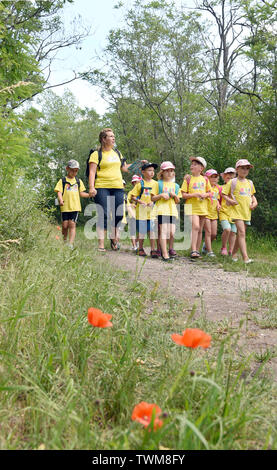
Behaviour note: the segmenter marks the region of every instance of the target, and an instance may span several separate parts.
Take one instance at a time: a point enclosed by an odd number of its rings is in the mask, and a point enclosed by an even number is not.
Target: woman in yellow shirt
[[[115,138],[113,130],[109,128],[104,128],[99,135],[100,149],[102,156],[101,162],[99,162],[99,152],[96,151],[91,154],[89,162],[89,196],[94,198],[97,208],[98,219],[97,222],[98,251],[105,251],[104,243],[107,227],[108,214],[112,213],[111,232],[110,240],[111,248],[116,252],[119,248],[118,244],[119,236],[119,229],[120,223],[123,217],[124,196],[123,181],[121,171],[128,172],[129,165],[118,151],[114,150],[115,142]]]

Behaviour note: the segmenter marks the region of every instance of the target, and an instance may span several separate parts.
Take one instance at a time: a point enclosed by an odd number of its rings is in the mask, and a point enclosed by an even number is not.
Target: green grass
[[[272,355],[242,357],[238,352],[237,342],[244,325],[228,333],[203,315],[196,319],[194,306],[173,297],[163,297],[157,283],[150,287],[143,282],[143,270],[134,274],[109,266],[105,254],[97,254],[95,243],[85,239],[80,229],[77,235],[76,249],[72,251],[55,239],[56,229],[45,222],[38,231],[35,246],[23,253],[13,250],[0,270],[1,352],[0,382],[1,400],[0,410],[1,428],[0,449],[36,449],[42,446],[48,449],[158,449],[162,447],[173,449],[276,449],[277,443],[275,427],[276,387],[263,368]],[[141,401],[157,403],[165,414],[164,425],[158,431],[149,432],[131,420],[132,408]],[[172,342],[170,334],[182,332],[186,327],[200,328],[212,335],[212,345],[208,350],[196,349],[191,351]],[[93,306],[113,315],[113,327],[106,329],[93,328],[87,321],[87,308]],[[258,363],[258,371],[252,376],[253,362]]]

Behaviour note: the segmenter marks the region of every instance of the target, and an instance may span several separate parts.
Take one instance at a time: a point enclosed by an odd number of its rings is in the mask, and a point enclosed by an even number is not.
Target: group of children
[[[144,163],[141,169],[142,177],[135,175],[131,178],[133,187],[126,197],[128,220],[123,219],[123,223],[128,223],[133,250],[138,252],[139,256],[147,256],[144,247],[144,239],[148,235],[151,249],[150,254],[153,259],[161,256],[163,261],[169,261],[177,255],[174,249],[174,238],[178,213],[177,207],[182,197],[185,201],[185,215],[191,218],[191,249],[190,258],[195,259],[200,258],[202,253],[213,258],[212,242],[216,239],[218,218],[222,227],[222,240],[221,255],[225,256],[229,254],[233,261],[238,261],[237,253],[240,249],[244,263],[253,262],[248,256],[246,242],[246,227],[251,224],[251,212],[257,205],[254,186],[251,180],[247,179],[249,171],[253,167],[246,158],[237,161],[235,168],[229,167],[221,174],[224,183],[223,187],[218,185],[219,173],[213,169],[205,171],[207,165],[205,159],[201,157],[191,157],[190,174],[185,175],[181,188],[175,181],[175,166],[169,161],[162,162],[157,177],[157,182],[153,179],[158,165],[154,163]],[[79,196],[88,197],[83,184],[76,176],[80,165],[74,159],[67,163],[67,176],[58,182],[55,189],[61,209],[64,241],[69,229],[69,242],[72,247],[75,237],[75,230],[78,213],[81,209]],[[203,230],[205,234],[205,240],[200,254]]]

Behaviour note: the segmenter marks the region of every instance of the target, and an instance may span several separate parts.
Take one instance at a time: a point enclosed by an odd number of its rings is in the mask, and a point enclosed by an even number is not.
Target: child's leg
[[[145,232],[144,228],[145,230],[145,221],[141,221],[137,220],[137,226],[138,238],[139,252],[139,256],[140,254],[144,256],[145,256],[145,253],[143,247],[146,230]]]
[[[174,224],[170,224],[170,229],[169,246],[169,250],[173,250],[174,248],[174,238],[176,229],[176,225],[173,223]]]
[[[211,220],[207,218],[205,218],[204,221],[205,239],[205,247],[208,253],[212,251],[211,244],[211,235],[212,231]]]
[[[217,235],[217,230],[218,226],[217,219],[213,219],[215,220],[211,220],[211,242],[212,242],[216,239]]]
[[[160,224],[158,224],[158,230],[157,245],[157,249],[158,253],[161,253],[160,238]]]
[[[230,236],[231,230],[231,226],[228,220],[222,220],[221,223],[222,231],[222,236],[221,238],[222,242],[221,253],[222,255],[226,255],[228,254],[227,249],[227,244]]]
[[[250,258],[248,258],[246,242],[246,226],[244,221],[242,220],[236,220],[235,223],[236,223],[237,231],[237,236],[236,240],[232,254],[233,258],[237,252],[239,248],[240,250],[244,261],[246,261]]]
[[[197,250],[197,246],[198,236],[200,228],[200,217],[197,215],[192,215],[191,218],[192,223],[191,240],[191,251],[195,251]]]
[[[205,216],[199,216],[199,229],[197,241],[196,249],[199,253],[202,240],[202,234],[205,220]]]
[[[69,244],[72,245],[74,244],[75,237],[76,235],[76,222],[72,220],[69,220],[69,226],[68,224],[69,230]]]
[[[67,220],[63,221],[62,222],[62,232],[64,240],[65,242],[67,239],[68,231],[69,221]]]
[[[167,247],[167,240],[169,236],[169,228],[170,224],[166,223],[162,223],[164,224],[160,224],[160,245],[163,258],[164,258],[168,259],[169,257]]]
[[[236,239],[236,232],[231,231],[229,238],[229,254],[231,255],[233,252]]]

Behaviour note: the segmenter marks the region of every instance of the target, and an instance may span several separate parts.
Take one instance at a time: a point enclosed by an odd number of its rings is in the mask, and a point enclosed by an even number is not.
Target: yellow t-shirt
[[[226,220],[230,222],[231,222],[230,216],[231,206],[227,204],[226,200],[222,197],[221,205],[219,213],[219,220],[221,221]],[[226,184],[225,183],[222,187],[222,193],[224,194],[223,190],[226,186]]]
[[[95,180],[95,188],[123,189],[123,184],[121,170],[121,162],[119,156],[116,151],[112,150],[108,151],[102,151],[102,158],[100,164],[100,169],[97,168],[97,176]],[[95,163],[98,165],[99,160],[98,157],[98,151],[94,151],[90,156],[89,163]]]
[[[206,218],[211,219],[209,220],[214,220],[218,219],[218,215],[217,204],[220,198],[220,191],[219,186],[211,186],[211,189],[212,197],[207,199],[207,207],[208,213]]]
[[[170,200],[160,199],[155,202],[153,213],[155,217],[159,215],[172,216],[178,217],[178,213],[176,205],[174,198],[170,197]],[[162,192],[170,194],[170,192],[175,193],[175,182],[163,182]],[[159,195],[159,183],[155,180],[151,193],[153,195]],[[181,190],[179,189],[177,196],[180,198],[182,197]]]
[[[137,202],[136,209],[136,219],[139,220],[148,220],[152,219],[153,205],[151,199],[151,192],[153,187],[156,182],[152,179],[151,181],[147,181],[143,180],[144,182],[144,189],[142,194],[139,200],[147,204],[151,203],[151,206],[147,206],[145,207]],[[140,182],[138,182],[130,192],[130,196],[139,197],[141,192],[142,187]]]
[[[181,187],[181,191],[191,194],[196,193],[205,193],[211,191],[211,187],[210,183],[204,176],[200,175],[201,176],[190,176],[189,187],[185,178]],[[208,214],[207,203],[207,198],[203,199],[193,197],[195,198],[190,198],[186,199],[185,204],[185,215],[196,215],[205,216]]]
[[[70,178],[66,177],[66,181],[71,184],[65,184],[65,187],[63,197],[64,205],[60,207],[61,212],[70,212],[81,211],[81,207],[79,191],[78,185],[75,178]],[[63,192],[63,188],[62,179],[60,179],[57,184],[55,188],[55,192]],[[81,179],[80,182],[80,192],[85,191],[85,187]]]
[[[237,177],[237,180],[233,195],[238,204],[239,205],[231,206],[230,213],[230,220],[238,220],[251,221],[251,212],[250,207],[252,198],[251,196],[256,192],[253,183],[251,184],[250,180],[245,179],[240,181]],[[231,196],[231,186],[232,180],[230,180],[225,186],[222,192],[224,194]]]

